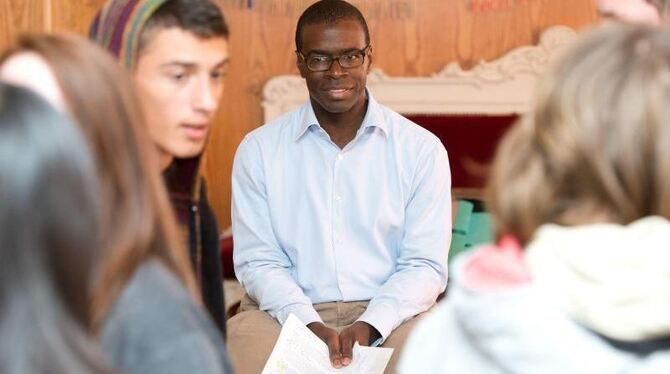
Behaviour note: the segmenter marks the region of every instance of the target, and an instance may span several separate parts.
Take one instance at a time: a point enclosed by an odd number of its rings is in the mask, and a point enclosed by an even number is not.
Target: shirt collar
[[[385,136],[388,136],[388,126],[384,118],[380,113],[380,105],[374,98],[371,92],[366,88],[366,92],[368,99],[368,105],[365,117],[362,122],[360,131],[364,131],[368,128],[379,128]],[[304,107],[303,113],[299,125],[295,139],[297,141],[302,138],[309,128],[313,126],[320,127],[312,106],[310,101]]]

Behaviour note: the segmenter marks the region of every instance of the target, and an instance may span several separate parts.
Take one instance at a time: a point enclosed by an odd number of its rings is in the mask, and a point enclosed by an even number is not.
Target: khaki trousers
[[[229,319],[227,323],[227,347],[237,374],[260,374],[271,353],[280,333],[281,325],[267,313],[259,310],[257,304],[246,294],[241,301],[238,313]],[[321,317],[325,325],[335,329],[339,332],[357,320],[367,308],[368,301],[358,301],[356,302],[334,302],[314,304],[314,308]],[[406,339],[416,322],[421,318],[422,314],[403,323],[390,334],[382,347],[395,348],[384,374],[392,374],[396,372],[396,366]]]

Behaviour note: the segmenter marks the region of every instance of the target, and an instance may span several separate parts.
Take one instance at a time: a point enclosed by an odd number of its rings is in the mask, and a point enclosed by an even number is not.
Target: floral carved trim
[[[543,31],[538,45],[520,47],[510,51],[498,59],[488,62],[482,61],[471,69],[465,71],[456,63],[450,63],[440,71],[428,77],[389,77],[377,68],[368,75],[367,85],[378,101],[403,114],[447,115],[452,114],[489,114],[493,115],[525,112],[531,100],[537,80],[542,76],[550,64],[564,48],[576,39],[576,31],[564,26],[555,26]],[[263,105],[266,123],[300,105],[308,99],[308,93],[303,79],[295,75],[282,75],[270,79],[263,89]]]

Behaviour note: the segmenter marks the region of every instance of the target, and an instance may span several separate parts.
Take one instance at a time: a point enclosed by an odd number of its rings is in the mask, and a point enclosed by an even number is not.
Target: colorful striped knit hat
[[[133,68],[136,62],[141,33],[144,26],[151,17],[167,0],[109,0],[96,16],[90,27],[89,34],[90,38],[116,56],[125,68]]]

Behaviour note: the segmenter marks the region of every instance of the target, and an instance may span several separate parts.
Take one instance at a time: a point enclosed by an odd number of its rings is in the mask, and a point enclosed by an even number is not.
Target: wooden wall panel
[[[88,32],[88,28],[95,15],[105,2],[105,0],[53,0],[52,10],[51,14],[53,31],[66,31],[75,33],[86,36]]]
[[[50,0],[0,0],[0,50],[3,50],[10,45],[16,36],[22,33],[33,32],[40,32],[48,29],[50,18],[48,17],[50,4]]]
[[[374,50],[374,65],[392,76],[414,76],[429,75],[440,70],[449,62],[457,61],[464,67],[469,67],[481,60],[491,60],[518,46],[535,43],[541,31],[552,25],[563,24],[579,29],[598,20],[593,0],[508,0],[510,8],[476,13],[471,6],[474,0],[352,0],[366,15],[369,22]],[[231,63],[223,101],[206,155],[205,173],[209,183],[210,197],[223,229],[230,224],[230,175],[234,153],[244,135],[262,123],[261,97],[263,84],[271,77],[281,74],[296,74],[293,39],[295,23],[301,11],[315,0],[216,0],[221,4],[231,29]],[[93,16],[104,0],[0,0],[0,48],[4,48],[19,32],[48,30],[71,31],[84,35]]]

